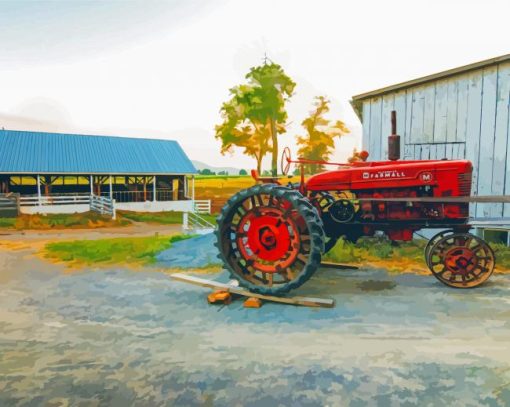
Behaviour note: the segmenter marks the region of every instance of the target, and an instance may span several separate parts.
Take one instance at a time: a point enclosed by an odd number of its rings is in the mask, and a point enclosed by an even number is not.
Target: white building
[[[351,102],[363,126],[362,146],[371,154],[369,160],[383,160],[387,158],[387,137],[391,132],[390,111],[397,110],[397,133],[401,135],[401,158],[406,159],[469,159],[473,164],[472,195],[510,195],[510,116],[509,112],[510,98],[510,54],[471,64],[354,96]],[[510,204],[493,203],[489,204],[471,204],[470,214],[474,225],[487,229],[499,229],[501,239],[508,238],[508,232],[503,231],[510,229]]]

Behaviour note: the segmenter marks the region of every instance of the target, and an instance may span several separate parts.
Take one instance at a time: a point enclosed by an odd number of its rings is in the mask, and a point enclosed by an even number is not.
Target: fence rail
[[[214,230],[216,226],[210,222],[205,219],[197,213],[191,212],[183,212],[183,230]]]
[[[15,194],[9,193],[11,194],[0,194],[0,216],[5,217],[14,217],[18,216],[19,212],[19,194]]]
[[[20,197],[20,206],[34,206],[57,205],[65,205],[86,204],[90,204],[90,195],[78,195],[75,194],[71,195],[58,195],[40,196],[42,197],[34,196],[26,196]]]
[[[211,200],[195,200],[193,203],[193,210],[195,213],[204,214],[210,214],[211,212]]]
[[[100,196],[92,195],[90,197],[90,209],[101,214],[110,215],[114,220],[116,217],[115,205],[115,201],[109,198]]]
[[[154,201],[154,192],[152,188],[147,188],[147,191],[112,191],[112,198],[116,200],[116,202],[137,202]],[[173,201],[181,199],[190,199],[185,197],[184,196],[184,190],[180,189],[179,190],[158,188],[156,191],[156,201]],[[111,192],[105,191],[99,195],[109,197]]]

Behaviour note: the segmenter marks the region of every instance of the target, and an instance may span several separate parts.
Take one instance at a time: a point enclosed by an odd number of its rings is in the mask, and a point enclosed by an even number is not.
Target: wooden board
[[[322,267],[333,268],[333,269],[352,270],[356,270],[360,268],[356,266],[343,264],[331,262],[322,261],[321,264]]]
[[[228,284],[218,282],[180,273],[171,274],[170,277],[178,281],[214,289],[218,289],[225,290],[231,293],[247,297],[252,297],[261,299],[267,301],[296,305],[312,307],[323,307],[330,308],[334,307],[335,303],[333,299],[324,299],[308,297],[294,296],[290,297],[282,296],[273,296],[254,293],[244,288]]]

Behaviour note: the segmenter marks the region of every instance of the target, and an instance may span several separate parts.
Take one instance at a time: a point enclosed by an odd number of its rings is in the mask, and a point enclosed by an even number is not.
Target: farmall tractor
[[[263,294],[278,295],[300,286],[321,266],[321,256],[331,250],[340,237],[352,242],[363,236],[372,236],[377,232],[383,232],[393,242],[412,240],[414,232],[427,227],[444,230],[430,239],[425,249],[425,261],[433,275],[444,284],[458,288],[476,287],[487,280],[495,268],[495,256],[488,244],[478,237],[468,232],[471,227],[468,223],[472,166],[468,160],[424,160],[398,161],[400,154],[400,140],[396,133],[396,114],[392,111],[392,132],[388,145],[388,161],[342,164],[312,161],[303,159],[292,160],[288,149],[284,150],[282,157],[282,174],[287,175],[291,163],[301,164],[301,183],[282,185],[279,178],[262,178],[251,172],[259,183],[232,196],[224,206],[217,220],[217,244],[220,258],[233,278],[251,291]],[[338,169],[317,174],[304,181],[303,165],[311,163],[337,165]]]

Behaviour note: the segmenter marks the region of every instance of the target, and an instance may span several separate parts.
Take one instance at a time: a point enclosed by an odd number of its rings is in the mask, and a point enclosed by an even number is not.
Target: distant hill
[[[191,160],[196,169],[199,170],[208,169],[213,172],[217,173],[222,171],[226,171],[230,175],[238,175],[240,170],[242,170],[240,168],[230,167],[217,167],[211,166],[203,162],[194,160]]]

